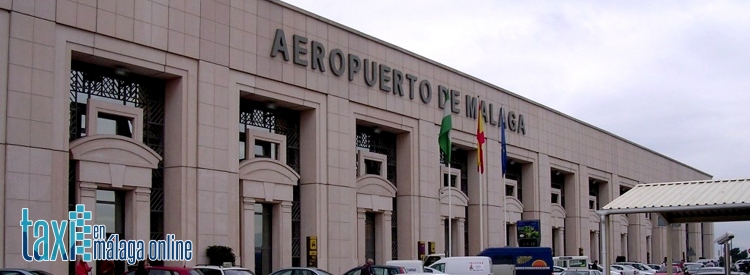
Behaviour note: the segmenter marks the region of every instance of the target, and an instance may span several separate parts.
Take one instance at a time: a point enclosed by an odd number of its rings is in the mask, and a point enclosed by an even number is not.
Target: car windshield
[[[330,273],[325,270],[321,269],[316,269],[317,271],[323,274],[328,275],[334,275]]]
[[[694,264],[692,265],[686,265],[686,269],[692,271],[700,269],[703,266],[701,265]]]

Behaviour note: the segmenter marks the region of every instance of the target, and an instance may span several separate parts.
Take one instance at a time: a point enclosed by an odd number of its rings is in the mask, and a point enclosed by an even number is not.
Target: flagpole
[[[478,152],[481,164],[481,167],[478,167],[479,175],[479,208],[480,230],[480,251],[484,251],[484,225],[483,202],[483,188],[482,184],[484,160],[483,154],[479,153],[482,152],[482,144],[478,139]],[[479,96],[477,96],[477,106],[478,104],[477,121],[478,122],[477,131],[478,131],[477,135],[479,138],[479,129],[482,125],[482,111],[481,104],[482,102]],[[484,135],[483,130],[482,131],[482,135]]]
[[[450,163],[450,159],[447,160],[448,174],[448,184],[449,206],[449,216],[447,221],[448,223],[448,257],[451,257],[452,253],[452,198],[452,185],[451,181],[452,177],[452,173]]]
[[[480,216],[479,214],[480,222],[480,250],[481,252],[484,248],[484,225],[483,204],[483,191],[482,180],[483,174],[479,172],[479,200],[480,200],[479,204]],[[480,148],[481,150],[481,144],[479,144]]]
[[[508,193],[507,195],[506,180],[506,167],[505,169],[506,163],[505,164],[506,158],[503,157],[503,153],[508,153],[503,151],[505,145],[504,134],[505,128],[504,130],[505,124],[504,107],[502,103],[501,106],[500,113],[501,117],[500,125],[501,137],[500,136],[501,144],[501,165],[502,181],[503,195],[504,193],[503,200],[504,222],[506,233],[506,247],[511,245],[508,242],[509,238],[507,236],[509,234],[508,229],[507,199]]]
[[[504,224],[506,231],[506,237],[508,233],[509,234],[507,231],[508,225],[507,227],[508,222],[507,205],[507,198],[506,189],[507,191],[505,180],[506,182],[506,174],[502,172],[502,181],[503,195],[504,193],[503,200],[504,220]],[[506,246],[510,246],[510,244],[506,242]],[[507,236],[505,240],[508,240]]]

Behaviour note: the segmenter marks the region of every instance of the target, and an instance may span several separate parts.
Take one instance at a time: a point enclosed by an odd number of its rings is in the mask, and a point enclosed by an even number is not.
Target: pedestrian
[[[114,267],[115,269],[114,261],[110,260],[100,260],[102,261],[98,261],[99,267],[97,273],[97,274],[102,275],[114,275]]]
[[[374,261],[372,258],[368,258],[366,261],[366,262],[361,268],[361,270],[360,275],[374,275],[373,264],[374,266]]]
[[[145,260],[139,262],[135,272],[135,275],[148,275],[148,271],[146,270],[146,266],[148,266],[147,260]]]
[[[77,260],[75,271],[75,274],[78,275],[88,275],[91,270],[91,267],[79,257]]]
[[[591,264],[589,269],[594,270],[598,270],[598,261],[596,260],[594,260],[592,264]]]

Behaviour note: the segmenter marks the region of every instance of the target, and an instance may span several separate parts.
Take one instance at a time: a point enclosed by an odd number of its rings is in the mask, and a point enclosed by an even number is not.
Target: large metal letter
[[[284,31],[281,29],[277,29],[275,35],[271,53],[271,57],[276,57],[277,53],[277,52],[281,52],[283,54],[283,58],[285,61],[289,61],[289,56],[287,48],[287,44],[285,38]]]

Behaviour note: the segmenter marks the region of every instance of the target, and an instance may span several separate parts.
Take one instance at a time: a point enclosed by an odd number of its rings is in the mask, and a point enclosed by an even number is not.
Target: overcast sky
[[[343,0],[287,0],[292,4],[466,73],[608,131],[710,174],[716,179],[750,178],[750,117],[747,110],[750,104],[750,1],[505,1],[383,0],[366,2]],[[750,222],[716,224],[716,235],[731,231],[736,235],[734,247],[750,248]]]

